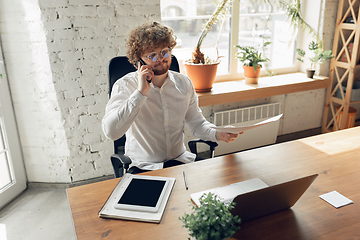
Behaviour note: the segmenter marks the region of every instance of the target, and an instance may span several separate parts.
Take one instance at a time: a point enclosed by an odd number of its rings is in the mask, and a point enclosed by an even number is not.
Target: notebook
[[[113,218],[129,220],[160,223],[163,214],[175,182],[175,178],[161,177],[157,176],[137,175],[125,174],[121,179],[99,212],[99,217],[109,218]]]
[[[269,186],[258,178],[245,181],[219,188],[212,189],[198,193],[192,194],[191,197],[192,201],[199,207],[199,203],[198,199],[203,193],[210,192],[218,194],[222,201],[232,201],[236,203],[235,207],[230,211],[234,215],[238,215],[243,222],[266,215],[290,208],[294,205],[309,187],[319,174],[315,174],[309,176],[297,179],[272,186]],[[222,195],[222,191],[221,188],[226,188],[224,192],[235,191],[240,191],[227,195]],[[236,195],[232,200],[231,197],[235,195]]]

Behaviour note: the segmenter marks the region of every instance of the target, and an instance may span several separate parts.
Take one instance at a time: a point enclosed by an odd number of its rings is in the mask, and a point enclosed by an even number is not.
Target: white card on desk
[[[339,208],[343,206],[348,205],[353,203],[353,201],[347,198],[341,194],[336,191],[333,191],[322,195],[320,195],[320,199],[321,198],[326,201],[332,205],[337,208]]]

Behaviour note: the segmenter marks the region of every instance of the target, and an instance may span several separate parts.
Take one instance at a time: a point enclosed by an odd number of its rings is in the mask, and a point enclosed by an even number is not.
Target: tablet
[[[168,178],[151,176],[131,175],[128,181],[123,185],[115,202],[114,208],[122,210],[138,211],[147,212],[158,212],[160,206],[170,181]]]

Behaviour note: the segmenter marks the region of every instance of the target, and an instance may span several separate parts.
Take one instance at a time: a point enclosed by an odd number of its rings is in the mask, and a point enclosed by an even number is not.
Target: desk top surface
[[[360,127],[349,129],[247,151],[216,158],[147,173],[145,175],[176,177],[176,182],[160,224],[98,218],[98,213],[119,180],[119,178],[67,189],[67,193],[78,239],[127,239],[187,239],[188,233],[178,218],[184,214],[192,212],[189,202],[192,193],[258,177],[270,186],[275,184],[317,173],[319,176],[295,205],[290,209],[249,221],[241,224],[241,228],[233,238],[241,239],[360,239],[360,204],[360,176]],[[319,198],[320,195],[334,190],[338,191],[355,202],[353,204],[337,209]],[[186,172],[189,189],[185,189],[182,172]]]

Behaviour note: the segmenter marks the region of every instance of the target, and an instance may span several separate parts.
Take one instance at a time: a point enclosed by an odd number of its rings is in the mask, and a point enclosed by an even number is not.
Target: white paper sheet
[[[353,203],[354,202],[336,191],[333,191],[319,196],[321,198],[332,205],[337,208],[348,205]]]
[[[252,125],[242,126],[231,126],[231,125],[223,127],[212,127],[215,129],[224,132],[230,133],[234,133],[234,134],[246,131],[266,124],[277,121],[281,118],[283,114],[280,114],[278,115],[268,119]]]

